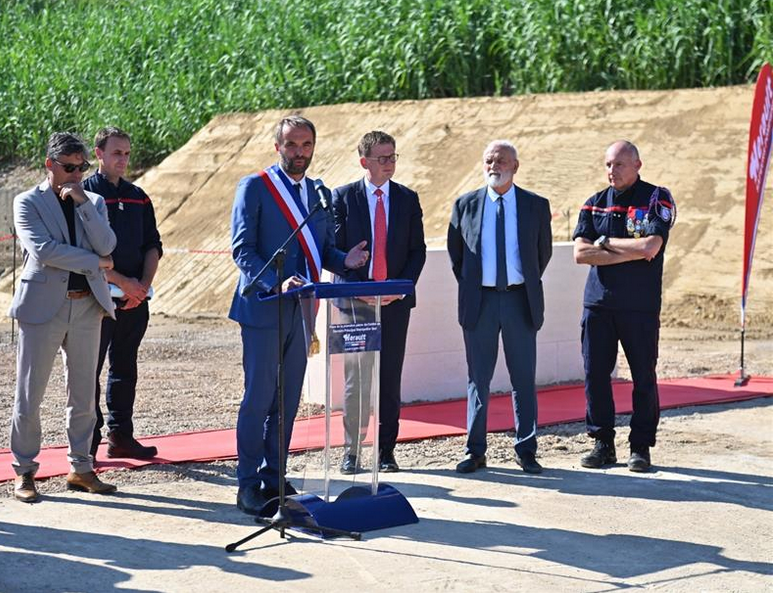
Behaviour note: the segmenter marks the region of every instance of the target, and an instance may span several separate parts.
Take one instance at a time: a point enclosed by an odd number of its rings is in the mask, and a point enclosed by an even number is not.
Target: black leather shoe
[[[627,462],[627,466],[630,471],[639,473],[648,472],[651,468],[651,459],[648,447],[632,447],[630,456]]]
[[[260,510],[266,502],[258,490],[257,486],[248,486],[246,487],[240,487],[237,494],[237,508],[245,513],[252,515],[258,515]]]
[[[267,486],[263,486],[260,490],[260,494],[266,501],[270,500],[279,496],[278,488]],[[297,490],[293,487],[289,481],[285,481],[285,496],[290,496],[298,494]]]
[[[519,456],[516,453],[515,462],[521,467],[525,473],[534,474],[541,474],[543,470],[542,466],[537,462],[534,453],[526,452]]]
[[[340,471],[342,474],[351,475],[359,473],[363,470],[362,469],[359,464],[356,455],[346,455],[343,460],[341,464]]]
[[[614,443],[596,439],[594,449],[588,454],[584,456],[580,460],[582,467],[597,469],[606,465],[615,464],[617,461],[615,447]]]
[[[130,458],[143,460],[152,458],[156,456],[158,452],[156,446],[144,446],[134,439],[132,435],[128,435],[115,430],[109,432],[107,438],[108,442],[107,457],[112,458]]]
[[[457,473],[470,473],[474,472],[478,469],[486,467],[486,459],[485,455],[477,457],[469,453],[461,462],[457,464],[456,469]]]
[[[380,454],[379,469],[380,471],[390,473],[399,472],[399,467],[395,460],[394,453],[390,451],[391,452],[383,452]]]

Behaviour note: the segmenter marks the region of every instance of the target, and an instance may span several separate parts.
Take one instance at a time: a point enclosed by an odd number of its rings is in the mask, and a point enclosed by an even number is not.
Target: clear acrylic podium
[[[325,442],[322,461],[323,478],[319,494],[307,493],[287,497],[286,505],[294,520],[304,525],[304,531],[318,533],[318,526],[354,532],[362,532],[418,522],[418,518],[406,498],[393,486],[379,482],[379,459],[378,442],[379,420],[379,379],[381,339],[381,298],[387,296],[399,296],[413,293],[413,283],[408,280],[389,280],[380,282],[343,282],[310,284],[286,293],[285,298],[313,298],[325,300],[327,337],[326,357],[325,422]],[[343,455],[354,455],[357,461],[355,474],[341,474],[339,468]],[[332,450],[343,444],[342,454],[333,458]],[[341,413],[332,413],[340,407]]]

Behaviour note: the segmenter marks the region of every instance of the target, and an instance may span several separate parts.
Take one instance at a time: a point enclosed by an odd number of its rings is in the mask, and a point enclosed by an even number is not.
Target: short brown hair
[[[94,145],[101,150],[104,150],[108,140],[111,137],[123,138],[130,142],[131,140],[129,134],[117,127],[109,126],[99,130],[95,136]]]
[[[360,141],[357,148],[360,157],[368,157],[373,147],[380,144],[389,144],[396,148],[396,141],[392,136],[382,131],[375,130],[365,134]]]
[[[299,115],[292,115],[282,118],[278,123],[275,132],[275,140],[277,144],[281,144],[283,139],[283,129],[285,125],[292,128],[307,127],[312,132],[313,140],[316,144],[316,130],[314,125],[311,121],[304,117]]]

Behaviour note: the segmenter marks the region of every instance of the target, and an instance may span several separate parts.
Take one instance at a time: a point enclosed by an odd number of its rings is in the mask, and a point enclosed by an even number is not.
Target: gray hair
[[[53,160],[57,159],[61,156],[66,156],[74,154],[79,154],[83,156],[84,160],[88,160],[89,152],[85,143],[81,137],[76,134],[67,132],[55,132],[49,138],[46,148],[46,157]]]
[[[513,155],[515,160],[518,160],[518,155],[517,150],[513,143],[507,140],[495,140],[490,142],[484,150],[484,155],[489,152],[496,148],[503,148],[510,151]]]

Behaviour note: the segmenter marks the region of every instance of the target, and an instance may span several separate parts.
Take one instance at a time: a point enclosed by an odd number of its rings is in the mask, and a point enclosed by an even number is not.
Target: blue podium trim
[[[398,280],[393,280],[365,282],[309,283],[303,286],[281,293],[286,298],[293,298],[297,296],[304,298],[314,297],[318,299],[326,299],[368,296],[378,296],[409,295],[414,293],[414,283],[410,280]],[[262,293],[257,296],[260,301],[269,301],[277,299],[279,295]]]

